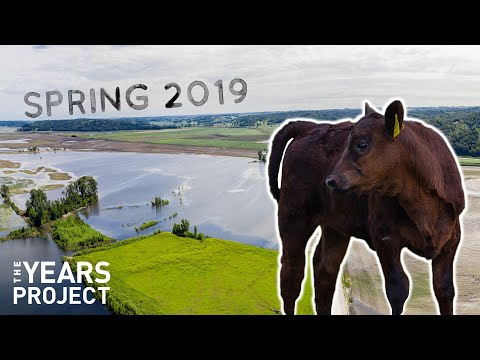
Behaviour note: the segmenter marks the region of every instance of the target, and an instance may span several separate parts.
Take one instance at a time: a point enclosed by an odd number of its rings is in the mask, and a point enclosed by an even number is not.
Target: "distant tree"
[[[160,197],[154,197],[156,198],[152,201],[151,202],[152,206],[160,206],[167,205],[169,204],[169,200],[165,199],[163,199]]]
[[[174,223],[172,230],[172,233],[177,236],[182,237],[186,237],[196,239],[203,241],[205,237],[206,236],[202,233],[198,233],[198,229],[196,225],[194,227],[194,231],[193,233],[189,231],[190,224],[188,220],[184,219],[182,219],[180,224]]]
[[[181,220],[181,224],[183,228],[184,229],[186,230],[184,231],[188,231],[190,226],[190,224],[188,220],[184,219]]]
[[[189,230],[189,223],[186,219],[182,219],[180,224],[178,224],[174,223],[172,230],[172,233],[176,235],[184,238]]]

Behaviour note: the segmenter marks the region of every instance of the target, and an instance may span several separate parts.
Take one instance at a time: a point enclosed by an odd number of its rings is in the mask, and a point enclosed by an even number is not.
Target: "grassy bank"
[[[155,235],[127,240],[96,249],[81,250],[71,261],[109,262],[111,279],[108,285],[111,289],[108,293],[108,305],[117,314],[276,314],[270,308],[280,309],[280,304],[277,294],[277,251],[265,249],[229,241],[212,238],[207,238],[202,242],[194,239],[178,237],[170,233],[165,232]],[[299,306],[303,313],[311,313],[310,298],[304,297]],[[310,288],[306,294],[312,293]]]
[[[54,221],[51,226],[52,230],[52,239],[61,247],[68,251],[77,250],[86,247],[96,246],[102,243],[109,242],[112,240],[92,228],[81,220],[77,214],[74,214],[65,218],[61,218]]]
[[[262,150],[268,148],[268,144],[265,143],[269,138],[274,127],[242,128],[212,127],[192,127],[194,128],[174,129],[151,131],[124,131],[109,133],[96,133],[78,134],[78,136],[98,139],[146,143],[176,145],[206,147],[232,148]]]

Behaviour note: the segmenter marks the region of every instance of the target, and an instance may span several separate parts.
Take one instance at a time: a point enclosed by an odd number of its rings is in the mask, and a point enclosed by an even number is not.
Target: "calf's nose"
[[[334,178],[333,178],[332,175],[328,176],[325,182],[328,189],[332,191],[335,190],[336,186],[336,182]]]

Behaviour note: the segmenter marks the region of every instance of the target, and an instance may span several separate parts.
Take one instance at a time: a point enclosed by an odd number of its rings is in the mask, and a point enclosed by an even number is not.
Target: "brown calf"
[[[278,222],[282,245],[280,284],[285,314],[293,314],[304,274],[306,242],[318,225],[322,227],[322,236],[313,258],[316,309],[318,314],[330,313],[336,279],[351,236],[366,240],[370,247],[377,252],[384,273],[386,292],[394,314],[401,314],[409,292],[409,283],[400,261],[401,250],[405,247],[417,254],[432,260],[434,289],[442,314],[452,314],[454,293],[453,262],[461,235],[460,216],[465,206],[463,185],[456,161],[444,138],[431,128],[415,121],[403,121],[404,111],[401,103],[395,100],[387,109],[384,117],[366,105],[364,116],[356,123],[346,122],[321,124],[305,121],[290,122],[277,132],[272,142],[269,163],[269,181],[272,194],[278,202]],[[294,137],[283,158],[282,189],[278,189],[278,172],[285,145]]]

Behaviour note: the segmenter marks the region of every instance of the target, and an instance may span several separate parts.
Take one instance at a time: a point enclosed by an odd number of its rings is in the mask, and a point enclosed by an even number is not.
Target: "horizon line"
[[[76,120],[104,120],[148,118],[177,117],[188,117],[211,116],[243,115],[263,114],[280,113],[299,112],[306,111],[304,112],[321,111],[346,110],[358,110],[362,113],[362,109],[356,108],[343,107],[343,108],[313,109],[283,110],[260,111],[240,112],[217,113],[197,114],[169,115],[157,115],[135,116],[127,116],[105,117],[102,118],[90,117],[62,118],[42,119],[38,120],[30,119],[0,119],[0,122],[6,122],[10,121],[25,122],[48,121],[58,121],[67,120],[71,121]],[[440,106],[415,106],[405,107],[408,109],[431,108],[478,108],[480,105],[442,105]]]

